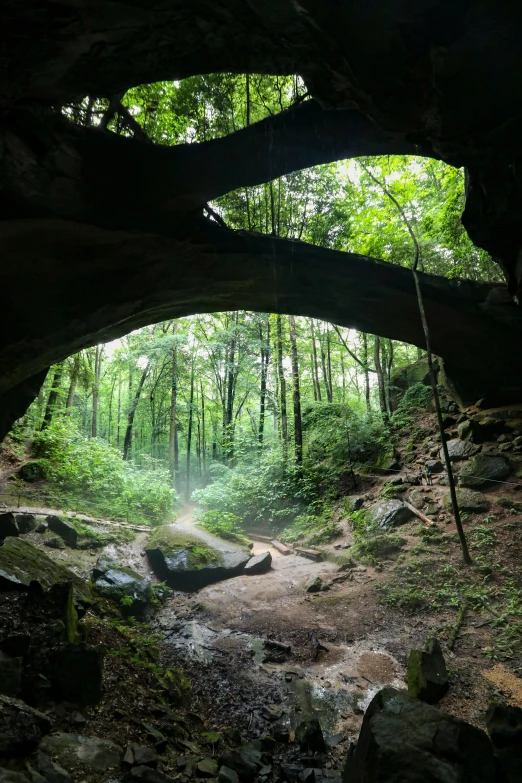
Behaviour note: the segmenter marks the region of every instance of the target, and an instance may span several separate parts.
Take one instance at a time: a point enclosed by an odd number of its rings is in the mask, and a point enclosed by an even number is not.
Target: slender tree
[[[302,463],[303,455],[303,438],[302,431],[301,400],[299,374],[299,360],[297,346],[295,316],[289,316],[292,367],[293,391],[294,423],[295,462],[299,467]]]

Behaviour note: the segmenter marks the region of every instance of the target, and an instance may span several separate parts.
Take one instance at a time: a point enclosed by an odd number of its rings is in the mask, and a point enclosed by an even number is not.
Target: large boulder
[[[35,530],[38,525],[37,519],[34,514],[26,513],[21,513],[15,515],[16,524],[20,533],[23,534],[29,533]]]
[[[264,574],[271,569],[272,559],[271,553],[267,551],[252,557],[244,567],[244,573],[248,575]]]
[[[16,537],[20,535],[20,531],[16,523],[15,515],[11,512],[8,512],[0,514],[0,541],[8,537]]]
[[[142,576],[129,568],[107,560],[100,557],[93,572],[95,577],[94,586],[95,590],[104,597],[115,602],[126,616],[134,616],[141,619],[150,607],[153,596],[151,580]]]
[[[447,441],[447,447],[450,460],[455,461],[467,459],[476,451],[476,447],[472,443],[458,438]],[[439,454],[440,460],[444,461],[444,454],[441,447]]]
[[[58,733],[45,737],[40,745],[40,750],[58,760],[60,764],[66,768],[80,764],[90,767],[92,770],[102,772],[119,766],[123,756],[123,748],[109,740],[95,739],[76,734]]]
[[[6,696],[0,695],[0,757],[28,754],[33,750],[44,735],[50,731],[52,726],[51,722],[47,716],[17,699]]]
[[[456,492],[458,504],[460,511],[470,513],[480,513],[488,511],[490,504],[485,495],[480,492],[468,489],[457,489]],[[447,509],[451,510],[452,506],[449,492],[444,498],[443,502]]]
[[[146,548],[147,556],[156,574],[172,588],[184,591],[195,591],[206,585],[240,574],[252,556],[247,548],[227,542],[214,546],[205,539],[176,529],[172,524],[160,528],[151,535]]]
[[[400,470],[400,456],[397,450],[393,447],[389,447],[382,452],[375,462],[373,466],[376,471],[385,474],[391,472],[393,473]]]
[[[31,582],[37,582],[47,589],[58,583],[67,582],[72,582],[74,590],[74,598],[76,605],[88,606],[92,603],[90,591],[85,582],[72,572],[51,558],[38,548],[23,539],[8,537],[0,547],[0,589],[28,590]]]
[[[428,640],[424,650],[411,650],[408,662],[408,693],[413,697],[430,704],[436,704],[446,693],[449,687],[447,670],[441,647],[437,639],[433,638]]]
[[[95,705],[101,700],[103,671],[103,653],[101,647],[80,643],[73,643],[67,642],[60,645],[50,653],[49,667],[46,673],[51,684],[52,697],[57,701],[65,701],[85,705]]]
[[[464,721],[446,714],[427,704],[411,697],[404,691],[386,687],[374,697],[365,714],[355,752],[347,759],[343,779],[346,783],[426,783],[492,783],[498,783],[498,772],[492,744],[485,733]]]
[[[368,512],[371,521],[382,528],[391,528],[408,522],[414,515],[412,511],[401,501],[397,499],[385,499],[377,502],[369,507]]]
[[[522,779],[522,709],[516,706],[497,703],[491,703],[486,714],[486,721],[487,729],[493,743],[507,783],[519,783]]]
[[[72,548],[77,548],[78,532],[69,522],[55,515],[49,515],[46,519],[48,525],[48,529],[60,536],[67,545]]]
[[[475,456],[471,459],[469,464],[464,467],[460,473],[460,486],[468,488],[495,488],[495,482],[504,480],[510,473],[510,467],[508,462],[504,457],[498,456],[489,456],[480,454]]]
[[[470,419],[466,419],[459,424],[457,429],[459,438],[470,441],[476,444],[481,444],[486,442],[495,440],[505,430],[505,423],[501,420],[490,417],[477,416]]]

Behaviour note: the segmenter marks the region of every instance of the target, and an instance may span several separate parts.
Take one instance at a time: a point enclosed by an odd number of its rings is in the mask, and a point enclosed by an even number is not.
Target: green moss
[[[136,533],[131,529],[126,527],[112,526],[106,526],[104,530],[101,530],[88,524],[79,518],[63,516],[61,518],[72,526],[78,533],[78,548],[82,549],[91,548],[101,548],[113,543],[129,543],[135,539]]]
[[[382,534],[369,537],[365,539],[361,538],[355,546],[353,550],[354,556],[362,562],[372,563],[380,559],[391,558],[396,555],[406,542],[401,536],[390,534]]]
[[[4,581],[13,585],[28,587],[31,581],[37,581],[46,589],[59,582],[72,582],[74,590],[75,601],[88,604],[92,602],[89,588],[80,578],[63,566],[57,563],[38,548],[19,538],[7,537],[0,549],[0,584]]]
[[[218,564],[222,561],[222,557],[221,553],[215,550],[200,539],[194,536],[174,530],[171,526],[165,526],[157,529],[150,537],[147,546],[147,550],[156,549],[160,549],[164,556],[172,555],[181,550],[186,550],[190,569],[199,569],[211,564]]]

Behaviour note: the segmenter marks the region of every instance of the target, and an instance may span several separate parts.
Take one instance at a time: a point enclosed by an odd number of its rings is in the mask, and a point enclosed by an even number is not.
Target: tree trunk
[[[228,383],[226,393],[225,426],[225,451],[229,464],[232,464],[234,457],[234,424],[233,413],[237,375],[238,371],[236,367],[236,333],[238,321],[238,313],[236,312],[233,319],[233,333],[230,341],[229,356]]]
[[[282,321],[283,317],[279,313],[276,320],[277,326],[277,361],[279,384],[280,410],[281,426],[281,431],[283,447],[283,455],[286,462],[288,454],[288,426],[287,417],[286,394],[286,382],[284,374],[283,361],[283,332]]]
[[[114,390],[116,382],[116,374],[115,374],[112,381],[109,401],[109,405],[108,426],[107,439],[110,446],[111,440],[112,418],[113,399],[114,395]]]
[[[294,426],[295,460],[298,466],[302,465],[303,449],[302,425],[301,410],[301,401],[299,379],[299,370],[297,346],[295,316],[289,316],[292,366],[293,390]]]
[[[200,385],[201,395],[201,437],[202,459],[202,467],[203,475],[207,474],[206,473],[206,447],[205,424],[205,401],[203,389],[203,384],[201,381]]]
[[[310,319],[311,333],[312,348],[313,350],[314,384],[316,391],[316,397],[319,402],[322,401],[318,367],[318,363],[316,343],[315,334],[314,323],[313,319]]]
[[[118,450],[120,447],[121,421],[121,378],[118,384],[118,397],[117,420],[117,441],[116,441]]]
[[[365,332],[361,333],[363,348],[364,377],[365,389],[365,399],[367,411],[370,412],[371,409],[370,396],[369,367],[368,366],[368,336]]]
[[[378,383],[379,399],[380,409],[384,419],[388,420],[388,409],[386,404],[385,383],[382,367],[381,358],[381,352],[380,337],[375,336],[374,353],[374,359],[376,370]]]
[[[94,374],[92,396],[92,408],[91,431],[91,437],[97,437],[98,403],[99,401],[99,390],[101,374],[102,358],[104,349],[102,345],[96,345],[95,351]]]
[[[328,323],[326,329],[327,351],[327,369],[329,389],[329,401],[333,403],[333,392],[332,373],[331,354],[330,335],[330,331]]]
[[[175,343],[172,349],[171,364],[171,385],[170,408],[169,445],[169,466],[172,483],[175,488],[179,469],[179,455],[178,444],[177,421],[177,384],[178,380],[177,353],[177,346]],[[175,326],[174,333],[177,330]]]
[[[77,383],[79,373],[81,353],[75,355],[71,372],[65,412],[66,416],[70,416],[71,415],[74,402]]]
[[[48,427],[51,422],[58,405],[58,397],[60,389],[63,372],[63,361],[55,366],[55,368],[52,379],[51,387],[45,411],[41,429]]]
[[[323,380],[325,387],[328,404],[332,402],[330,386],[329,385],[327,364],[325,351],[324,348],[324,340],[322,334],[320,338],[321,358],[322,370],[323,376]]]
[[[149,369],[149,365],[147,364],[143,371],[134,397],[129,410],[127,427],[124,440],[123,451],[123,460],[127,460],[128,458],[132,443],[132,439],[134,418],[141,394]]]
[[[261,320],[259,323],[259,331],[261,347],[261,367],[260,390],[260,412],[259,417],[258,440],[261,447],[263,443],[265,419],[266,398],[268,370],[270,358],[270,325],[269,318],[267,318],[267,330],[266,339],[264,335]]]
[[[194,390],[194,357],[192,360],[189,405],[189,416],[187,438],[187,451],[186,472],[186,476],[185,499],[188,503],[190,499],[190,468],[191,448],[193,421],[193,412]]]

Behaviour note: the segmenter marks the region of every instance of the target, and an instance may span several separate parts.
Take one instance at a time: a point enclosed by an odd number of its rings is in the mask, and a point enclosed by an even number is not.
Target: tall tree
[[[292,367],[293,391],[294,425],[295,461],[298,466],[302,465],[303,455],[303,439],[302,428],[301,405],[301,399],[299,375],[299,360],[297,346],[295,316],[289,315]]]
[[[171,478],[174,486],[176,486],[179,469],[179,456],[177,409],[178,364],[178,349],[176,341],[174,340],[171,351],[171,383],[170,406],[169,433],[169,466]],[[174,321],[173,328],[174,339],[176,336],[177,325]]]
[[[104,349],[104,345],[96,345],[94,352],[93,385],[92,388],[92,406],[91,429],[91,435],[93,438],[97,437],[98,421],[98,406],[100,383],[103,353]]]
[[[61,384],[63,373],[64,363],[62,362],[54,366],[54,370],[51,370],[52,376],[51,385],[41,428],[42,430],[48,427],[58,406],[59,399],[59,395],[61,388]]]
[[[288,450],[288,425],[287,416],[286,393],[286,382],[284,373],[283,358],[283,317],[279,313],[276,318],[277,330],[276,338],[277,364],[279,387],[280,415],[281,427],[281,432],[284,457],[286,461]]]
[[[147,363],[142,371],[136,392],[129,408],[127,426],[124,440],[123,451],[123,459],[128,460],[130,450],[132,445],[133,427],[136,411],[149,369],[149,363]]]
[[[190,391],[188,411],[187,447],[186,472],[185,500],[188,502],[190,499],[190,476],[191,454],[192,433],[193,425],[194,403],[194,372],[195,358],[193,355],[191,364],[190,383]]]

